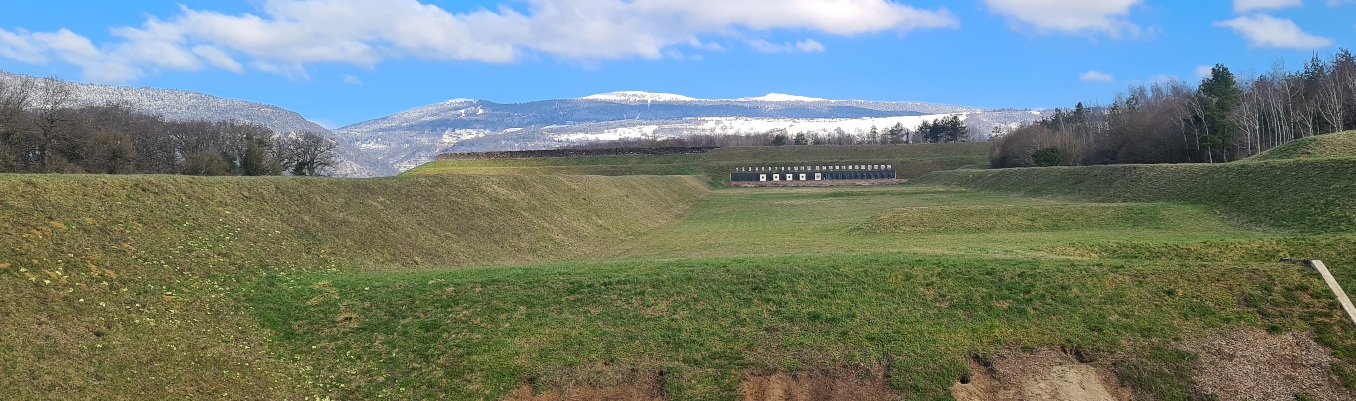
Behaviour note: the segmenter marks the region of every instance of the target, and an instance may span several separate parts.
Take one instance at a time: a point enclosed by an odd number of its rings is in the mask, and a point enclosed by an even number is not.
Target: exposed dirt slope
[[[1131,399],[1131,391],[1119,386],[1113,374],[1105,368],[1082,362],[1067,354],[1043,348],[1031,354],[1021,353],[997,356],[987,361],[972,361],[970,374],[952,387],[952,395],[959,401],[1021,400],[1038,401],[1123,401]]]

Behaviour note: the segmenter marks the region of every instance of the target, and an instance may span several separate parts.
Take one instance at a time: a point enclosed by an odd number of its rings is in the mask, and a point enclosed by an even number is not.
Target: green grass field
[[[1096,204],[1017,197],[943,187],[895,187],[720,190],[694,205],[685,221],[625,242],[591,260],[511,268],[436,270],[408,273],[319,274],[272,278],[252,291],[265,322],[302,358],[320,361],[320,371],[343,372],[327,385],[343,397],[496,398],[530,379],[542,389],[575,385],[618,385],[628,378],[614,370],[662,372],[673,399],[734,399],[740,372],[751,370],[793,371],[852,365],[886,369],[900,390],[924,399],[946,397],[946,388],[966,371],[966,358],[1016,348],[1075,346],[1105,358],[1124,358],[1123,366],[1163,366],[1150,351],[1180,338],[1243,326],[1271,327],[1275,330],[1322,330],[1334,346],[1352,348],[1351,331],[1340,323],[1321,281],[1296,266],[1277,263],[1279,256],[1315,250],[1335,255],[1356,244],[1351,236],[1292,237],[1280,231],[1230,226],[1205,208],[1160,203]],[[1150,247],[1175,246],[1190,249],[1216,243],[1274,246],[1257,254],[1236,253],[1214,258],[1182,251],[1172,258],[1136,253]],[[1132,383],[1149,395],[1190,391],[1186,378],[1163,374]],[[1089,225],[1029,223],[1053,215],[1098,219]],[[975,220],[992,224],[990,231],[971,226]],[[1255,305],[1239,305],[1239,296],[1257,300]],[[1348,268],[1342,280],[1356,283]]]
[[[0,238],[0,398],[422,399],[495,400],[525,386],[537,390],[657,381],[669,400],[735,400],[745,372],[871,371],[909,399],[945,399],[972,359],[1042,348],[1072,349],[1109,368],[1141,399],[1208,399],[1190,380],[1196,356],[1181,349],[1181,341],[1248,328],[1313,334],[1338,359],[1331,369],[1348,388],[1356,388],[1356,334],[1317,275],[1279,258],[1323,258],[1347,288],[1356,288],[1356,232],[1351,210],[1353,159],[1318,159],[1203,166],[1130,166],[936,172],[905,186],[708,189],[709,177],[561,176],[561,166],[681,165],[686,156],[658,164],[638,159],[521,161],[460,164],[453,169],[542,169],[545,175],[442,174],[365,180],[0,176],[0,221],[12,228]],[[785,162],[796,155],[710,155],[702,163]]]

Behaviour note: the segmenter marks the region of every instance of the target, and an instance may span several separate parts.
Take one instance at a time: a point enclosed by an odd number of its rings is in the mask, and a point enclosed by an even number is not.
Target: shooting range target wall
[[[731,172],[730,182],[771,182],[794,181],[823,181],[846,180],[877,180],[896,179],[896,174],[891,164],[868,164],[862,165],[794,166],[768,167],[740,167]]]

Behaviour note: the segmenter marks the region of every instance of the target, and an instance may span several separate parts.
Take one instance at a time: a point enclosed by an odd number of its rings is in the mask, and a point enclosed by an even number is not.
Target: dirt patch
[[[549,390],[539,394],[534,390],[533,386],[525,384],[512,392],[504,399],[510,401],[644,401],[663,401],[664,397],[645,388],[632,385],[625,385],[605,388],[589,387],[576,387],[563,390]]]
[[[1302,394],[1318,400],[1356,400],[1356,395],[1343,387],[1331,369],[1334,360],[1329,350],[1315,342],[1311,333],[1295,333],[1273,334],[1253,328],[1210,337],[1182,344],[1183,349],[1197,354],[1199,359],[1192,379],[1200,389],[1217,397],[1220,401],[1293,399]]]
[[[883,375],[869,372],[852,372],[813,371],[790,373],[779,372],[775,373],[745,372],[739,387],[740,399],[744,401],[841,401],[864,400],[903,400],[902,395],[890,388],[887,380]]]
[[[969,374],[951,387],[951,394],[959,401],[1022,400],[1095,401],[1122,401],[1131,399],[1131,391],[1120,386],[1112,373],[1107,369],[1079,361],[1081,353],[1075,352],[1069,353],[1043,349],[1032,353],[1018,353],[996,356],[989,360],[972,360]]]
[[[570,378],[571,384],[551,386],[554,388],[542,389],[535,379],[531,379],[504,397],[507,401],[661,401],[668,397],[663,388],[667,373],[663,371],[654,372],[624,371],[618,369],[594,370],[602,375],[587,375]]]

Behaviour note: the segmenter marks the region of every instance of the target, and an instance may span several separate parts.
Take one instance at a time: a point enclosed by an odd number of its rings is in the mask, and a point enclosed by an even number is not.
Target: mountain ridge
[[[499,103],[487,100],[457,99],[416,107],[390,115],[334,129],[336,134],[397,170],[404,171],[431,160],[441,153],[549,149],[595,141],[643,137],[659,138],[698,135],[729,135],[761,133],[781,129],[789,132],[844,133],[865,137],[873,125],[880,131],[899,123],[911,129],[925,121],[959,114],[970,126],[976,140],[985,140],[994,127],[1009,127],[1037,120],[1043,113],[1032,110],[995,110],[918,102],[893,102],[854,100],[833,100],[774,93],[762,96],[734,99],[700,99],[678,94],[635,91],[617,91],[566,99],[553,99],[514,103]]]
[[[635,91],[610,92],[569,99],[552,99],[515,103],[501,103],[478,99],[452,99],[329,130],[293,111],[275,105],[225,98],[187,90],[72,83],[77,105],[124,104],[139,112],[159,115],[169,120],[244,121],[265,126],[282,135],[298,132],[317,132],[336,141],[336,165],[329,173],[336,176],[365,177],[393,175],[434,159],[439,153],[550,149],[590,142],[631,138],[662,138],[701,135],[745,135],[777,131],[866,136],[872,127],[879,131],[898,124],[910,128],[940,117],[960,115],[970,127],[975,141],[987,139],[987,134],[1039,119],[1043,112],[1032,110],[995,110],[920,102],[897,102],[854,100],[832,100],[777,93],[734,99],[700,99],[678,94]],[[0,80],[37,78],[0,71]]]

